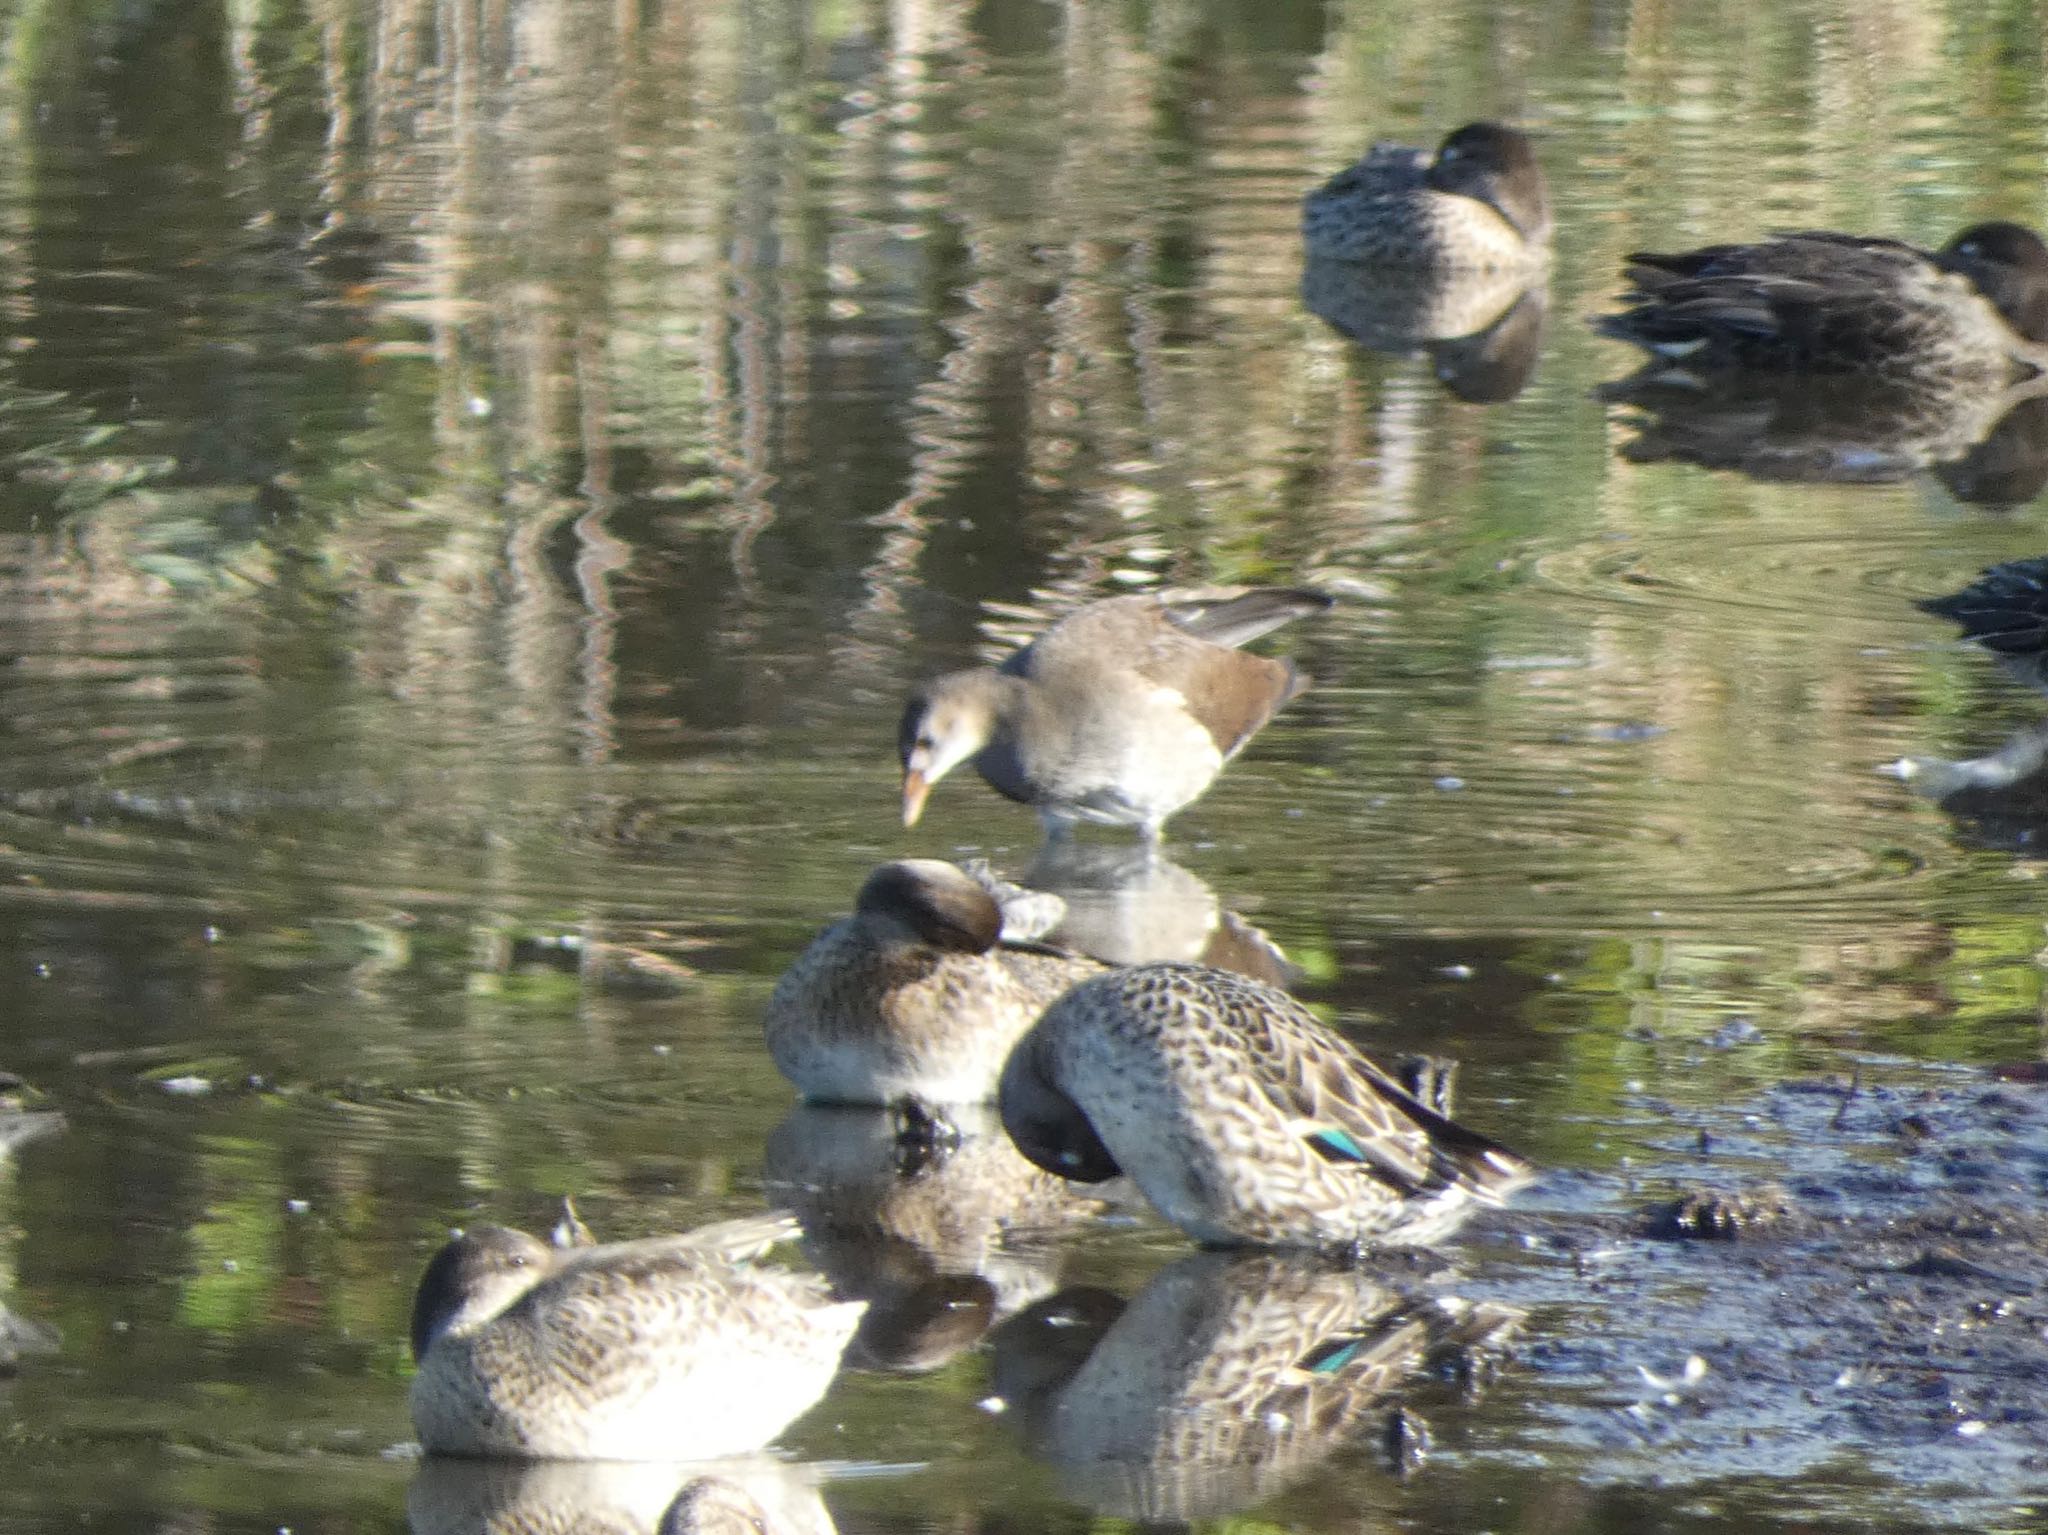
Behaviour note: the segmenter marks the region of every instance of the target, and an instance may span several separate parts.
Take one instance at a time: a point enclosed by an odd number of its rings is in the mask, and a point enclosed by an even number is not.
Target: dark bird
[[[2035,722],[1996,750],[1974,758],[1904,757],[1892,769],[1920,794],[1937,801],[1967,828],[1969,842],[2037,859],[2048,844],[2048,723]],[[1952,594],[1919,601],[1919,608],[1957,624],[1964,638],[1984,648],[2013,679],[2037,691],[2048,691],[2048,555],[2005,562],[1983,570],[1975,580]]]
[[[1157,840],[1165,820],[1204,793],[1223,766],[1306,681],[1290,663],[1244,653],[1236,648],[1298,617],[1327,610],[1333,598],[1306,588],[1260,588],[1230,593],[1171,593],[1110,598],[1075,609],[1002,664],[947,673],[918,689],[905,707],[899,731],[904,823],[916,824],[932,785],[970,759],[986,781],[1005,796],[1037,808],[1050,836],[1062,834],[1077,820],[1139,827],[1148,840]]]
[[[1965,229],[1939,251],[1929,252],[1899,241],[1822,231],[1787,234],[1755,243],[1717,245],[1680,253],[1635,253],[1628,258],[1626,308],[1596,322],[1604,333],[1700,371],[1737,368],[1885,376],[1969,378],[1993,386],[2048,369],[2048,245],[2018,224],[1991,221]]]
[[[1949,620],[1961,630],[1962,638],[1987,650],[2011,678],[2039,691],[2048,692],[2048,555],[2004,562],[1984,569],[1975,580],[1952,594],[1918,601],[1921,610]]]
[[[1957,625],[1965,638],[2002,657],[2038,658],[2048,651],[2048,556],[2003,562],[1983,570],[1976,580],[1952,594],[1920,600],[1916,606]]]

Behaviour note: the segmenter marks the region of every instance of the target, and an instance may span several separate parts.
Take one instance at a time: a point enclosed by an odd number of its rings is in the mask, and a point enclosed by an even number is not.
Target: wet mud
[[[1531,1410],[1522,1430],[1531,1449],[1569,1446],[1593,1478],[1680,1486],[1757,1475],[1888,1482],[1880,1503],[1918,1502],[1923,1513],[1969,1522],[1974,1508],[2009,1507],[2015,1492],[2048,1472],[2048,1089],[1978,1073],[1871,1063],[1852,1077],[1788,1081],[1747,1102],[1705,1112],[1649,1105],[1670,1120],[1670,1160],[1645,1172],[1630,1213],[1589,1216],[1580,1202],[1627,1203],[1588,1175],[1560,1175],[1545,1184],[1553,1209],[1502,1213],[1478,1237],[1494,1251],[1457,1283],[1530,1309],[1535,1321],[1514,1362],[1511,1389]]]

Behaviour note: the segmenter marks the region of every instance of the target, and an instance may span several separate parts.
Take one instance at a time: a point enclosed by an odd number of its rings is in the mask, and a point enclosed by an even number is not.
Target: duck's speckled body
[[[779,1070],[812,1102],[889,1106],[911,1102],[935,1106],[991,1100],[1009,1049],[1053,999],[1104,966],[1076,954],[1001,939],[1005,913],[987,887],[956,866],[936,860],[903,860],[879,866],[861,888],[854,915],[832,925],[812,942],[777,983],[763,1021],[768,1048]]]
[[[1530,271],[1546,262],[1552,225],[1544,177],[1528,137],[1499,124],[1475,122],[1448,134],[1434,157],[1409,146],[1381,144],[1307,194],[1303,212],[1304,243],[1309,257],[1439,272]]]
[[[1791,234],[1755,243],[1718,245],[1680,253],[1637,253],[1629,256],[1627,308],[1598,322],[1603,332],[1699,370],[1738,368],[1962,379],[1996,386],[2048,367],[2048,247],[2023,226],[1996,221],[1966,228],[1937,253],[1901,242],[1823,231]]]
[[[970,759],[985,781],[1010,799],[1036,807],[1050,834],[1059,835],[1077,821],[1138,827],[1154,841],[1166,820],[1204,793],[1229,759],[1306,683],[1290,664],[1236,648],[1294,619],[1330,608],[1330,596],[1307,589],[1261,588],[1223,592],[1188,592],[1108,598],[1076,608],[999,666],[971,668],[941,676],[919,689],[907,703],[899,728],[905,825],[917,822],[932,784]]]
[[[1365,1242],[1427,1240],[1475,1201],[1494,1202],[1532,1175],[1527,1161],[1417,1102],[1386,1073],[1287,994],[1230,972],[1183,964],[1150,964],[1116,971],[1075,987],[1020,1041],[1002,1078],[1000,1104],[1005,1125],[1023,1153],[1050,1169],[1083,1180],[1127,1173],[1162,1215],[1199,1241],[1222,1245],[1346,1248]]]
[[[503,1227],[479,1227],[448,1243],[428,1266],[414,1303],[412,1341],[418,1368],[409,1396],[415,1427],[429,1454],[543,1459],[674,1460],[735,1455],[758,1449],[824,1393],[866,1306],[833,1300],[817,1279],[747,1261],[795,1231],[791,1217],[780,1213],[721,1223],[675,1237],[563,1249]]]

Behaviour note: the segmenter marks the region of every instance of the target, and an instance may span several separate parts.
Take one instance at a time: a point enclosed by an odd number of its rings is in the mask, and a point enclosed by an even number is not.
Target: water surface
[[[0,1520],[18,1528],[401,1529],[406,1517],[405,1317],[418,1268],[452,1223],[546,1224],[564,1193],[607,1235],[664,1231],[761,1206],[768,1139],[791,1105],[757,1038],[773,977],[884,855],[980,853],[1021,870],[1038,828],[971,780],[945,782],[914,833],[897,826],[891,736],[902,689],[1083,596],[1175,581],[1315,580],[1346,601],[1281,641],[1318,682],[1171,831],[1171,858],[1288,950],[1329,1017],[1369,1040],[1463,1057],[1462,1112],[1554,1170],[1513,1220],[1490,1224],[1426,1283],[1529,1312],[1497,1383],[1474,1394],[1423,1369],[1407,1389],[1435,1450],[1411,1477],[1390,1473],[1370,1423],[1297,1474],[1240,1488],[1256,1528],[1738,1531],[2018,1524],[2042,1492],[2040,1425],[1999,1420],[1957,1454],[1941,1406],[1903,1450],[1797,1414],[1752,1454],[1724,1415],[1630,1414],[1724,1338],[1693,1304],[1714,1273],[1632,1239],[1625,1215],[1728,1142],[1714,1173],[1768,1174],[1822,1135],[1757,1108],[1786,1076],[1971,1091],[1981,1068],[2041,1051],[2040,865],[1881,770],[1902,758],[1988,752],[2043,706],[1913,606],[1997,560],[2045,553],[2038,497],[1986,505],[1930,473],[1850,485],[1773,482],[1624,455],[1638,427],[1594,392],[1636,360],[1592,331],[1628,251],[1824,225],[1937,242],[1979,217],[2042,221],[2043,28],[2025,4],[1264,4],[314,3],[0,7],[0,271],[0,1056],[68,1120],[0,1166],[0,1305],[48,1333],[0,1378]],[[1377,137],[1424,142],[1484,114],[1537,133],[1559,215],[1546,321],[1527,388],[1489,407],[1455,399],[1425,356],[1365,351],[1303,307],[1298,197]],[[1087,1529],[1098,1507],[991,1398],[994,1342],[919,1375],[854,1370],[785,1438],[843,1529]],[[1185,1244],[1144,1222],[1083,1232],[1022,1287],[1137,1293]],[[1581,1249],[1613,1241],[1620,1264],[1672,1275],[1658,1337],[1579,1358],[1583,1339],[1644,1324],[1601,1305]],[[1905,1156],[1875,1124],[1841,1154],[1887,1168]]]

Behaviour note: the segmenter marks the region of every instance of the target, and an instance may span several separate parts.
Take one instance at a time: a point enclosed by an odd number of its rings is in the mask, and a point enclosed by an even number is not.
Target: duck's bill
[[[922,772],[912,769],[905,772],[903,784],[903,823],[905,827],[915,826],[921,816],[932,785]]]

